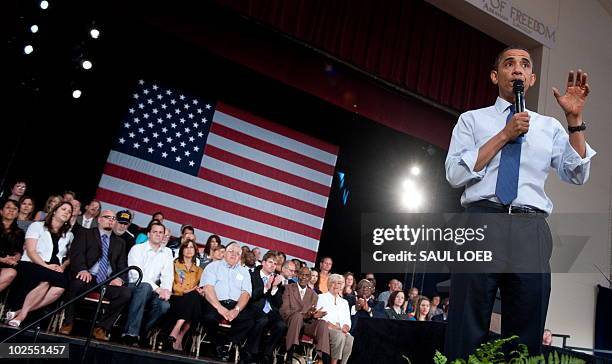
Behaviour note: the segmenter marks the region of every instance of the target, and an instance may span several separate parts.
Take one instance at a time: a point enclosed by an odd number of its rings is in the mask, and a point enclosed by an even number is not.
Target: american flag
[[[254,247],[284,251],[288,255],[311,263],[315,262],[338,151],[338,147],[224,104],[196,97],[140,79],[133,95],[133,101],[110,151],[96,195],[103,205],[116,211],[127,208],[135,213],[134,222],[141,226],[147,225],[153,212],[162,211],[173,234],[178,236],[181,224],[192,224],[195,228],[198,242],[204,242],[210,234],[218,234],[225,244],[232,240]]]

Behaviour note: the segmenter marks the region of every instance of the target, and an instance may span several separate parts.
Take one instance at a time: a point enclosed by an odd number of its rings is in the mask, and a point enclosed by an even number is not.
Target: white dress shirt
[[[511,205],[528,206],[540,209],[550,214],[553,208],[553,204],[544,191],[544,185],[550,168],[555,169],[561,180],[574,184],[584,184],[589,178],[590,160],[596,153],[587,143],[585,158],[581,158],[569,142],[569,135],[558,120],[527,110],[530,117],[529,130],[525,135],[522,145],[518,185],[518,195]],[[453,131],[445,166],[447,180],[455,188],[465,186],[465,190],[461,198],[462,207],[480,200],[489,200],[499,203],[495,193],[501,149],[483,169],[478,172],[474,170],[480,147],[504,128],[509,111],[510,102],[498,97],[494,105],[486,108],[466,112],[461,115]]]
[[[337,325],[341,328],[346,324],[350,329],[351,325],[350,312],[348,303],[346,300],[339,296],[334,297],[329,291],[318,295],[317,309],[322,309],[328,313],[321,319],[334,324]]]
[[[44,221],[37,222],[34,222],[29,226],[24,239],[37,239],[36,251],[41,258],[46,262],[50,262],[53,249],[53,243],[51,235],[48,229],[44,225]],[[64,258],[66,257],[69,246],[73,239],[73,235],[72,232],[67,232],[64,236],[60,236],[58,243],[58,252],[56,256],[61,264]],[[32,261],[28,255],[25,249],[21,259],[25,261]]]
[[[86,218],[83,214],[82,218],[82,222],[81,225],[85,228],[90,228],[93,221],[93,217],[89,218]]]
[[[136,265],[143,271],[143,277],[142,282],[150,284],[153,290],[160,288],[172,291],[174,276],[174,271],[173,256],[171,250],[166,247],[160,246],[157,251],[152,248],[151,243],[147,242],[133,246],[128,255],[128,266]],[[135,283],[138,278],[138,273],[133,270],[129,272],[129,279],[130,283]]]

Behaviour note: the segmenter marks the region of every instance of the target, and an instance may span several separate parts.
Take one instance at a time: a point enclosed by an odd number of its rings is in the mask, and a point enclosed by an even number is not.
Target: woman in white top
[[[10,306],[15,311],[8,311],[6,316],[9,326],[18,327],[30,312],[46,306],[57,300],[63,293],[68,283],[67,278],[64,272],[70,262],[66,259],[68,248],[73,238],[73,234],[69,231],[73,208],[69,202],[63,202],[52,209],[44,221],[31,223],[25,236],[25,250],[21,260],[17,267],[19,283],[17,292],[12,292]]]
[[[351,354],[353,343],[353,336],[349,333],[351,326],[350,312],[348,302],[342,296],[345,280],[343,276],[338,274],[331,274],[328,279],[327,286],[328,292],[319,295],[317,305],[317,309],[321,309],[328,313],[322,319],[327,321],[330,335],[331,364],[336,364],[340,361],[342,364],[346,364]]]

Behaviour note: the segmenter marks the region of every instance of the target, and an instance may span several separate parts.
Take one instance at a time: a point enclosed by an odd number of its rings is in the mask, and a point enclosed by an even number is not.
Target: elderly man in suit
[[[317,294],[307,286],[311,276],[310,270],[306,267],[302,267],[299,271],[298,276],[298,283],[293,283],[286,286],[283,293],[280,314],[287,324],[288,328],[286,336],[286,343],[288,363],[291,363],[294,345],[298,345],[302,332],[310,336],[314,337],[316,344],[316,349],[322,356],[325,363],[329,363],[330,357],[330,351],[329,332],[326,321],[319,320],[326,315],[325,311],[316,309],[318,298]]]
[[[103,210],[97,220],[97,228],[83,229],[72,242],[70,250],[70,270],[71,278],[67,294],[67,300],[71,299],[88,289],[107,279],[111,274],[127,267],[127,259],[124,240],[112,233],[116,220],[115,213],[110,210]],[[99,340],[107,341],[109,332],[124,306],[130,301],[131,291],[123,285],[127,282],[127,273],[112,280],[108,285],[105,297],[110,300],[110,304],[101,319],[99,325],[94,332],[94,337]],[[66,307],[65,316],[65,322],[60,330],[61,334],[70,334],[73,326],[74,304]]]

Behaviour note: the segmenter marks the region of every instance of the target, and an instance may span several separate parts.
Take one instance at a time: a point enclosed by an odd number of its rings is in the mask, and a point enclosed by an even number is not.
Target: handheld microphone
[[[524,88],[524,84],[523,80],[517,79],[516,79],[513,84],[513,92],[515,97],[514,104],[515,113],[525,112],[525,109]],[[527,133],[522,133],[521,136],[525,135]]]

